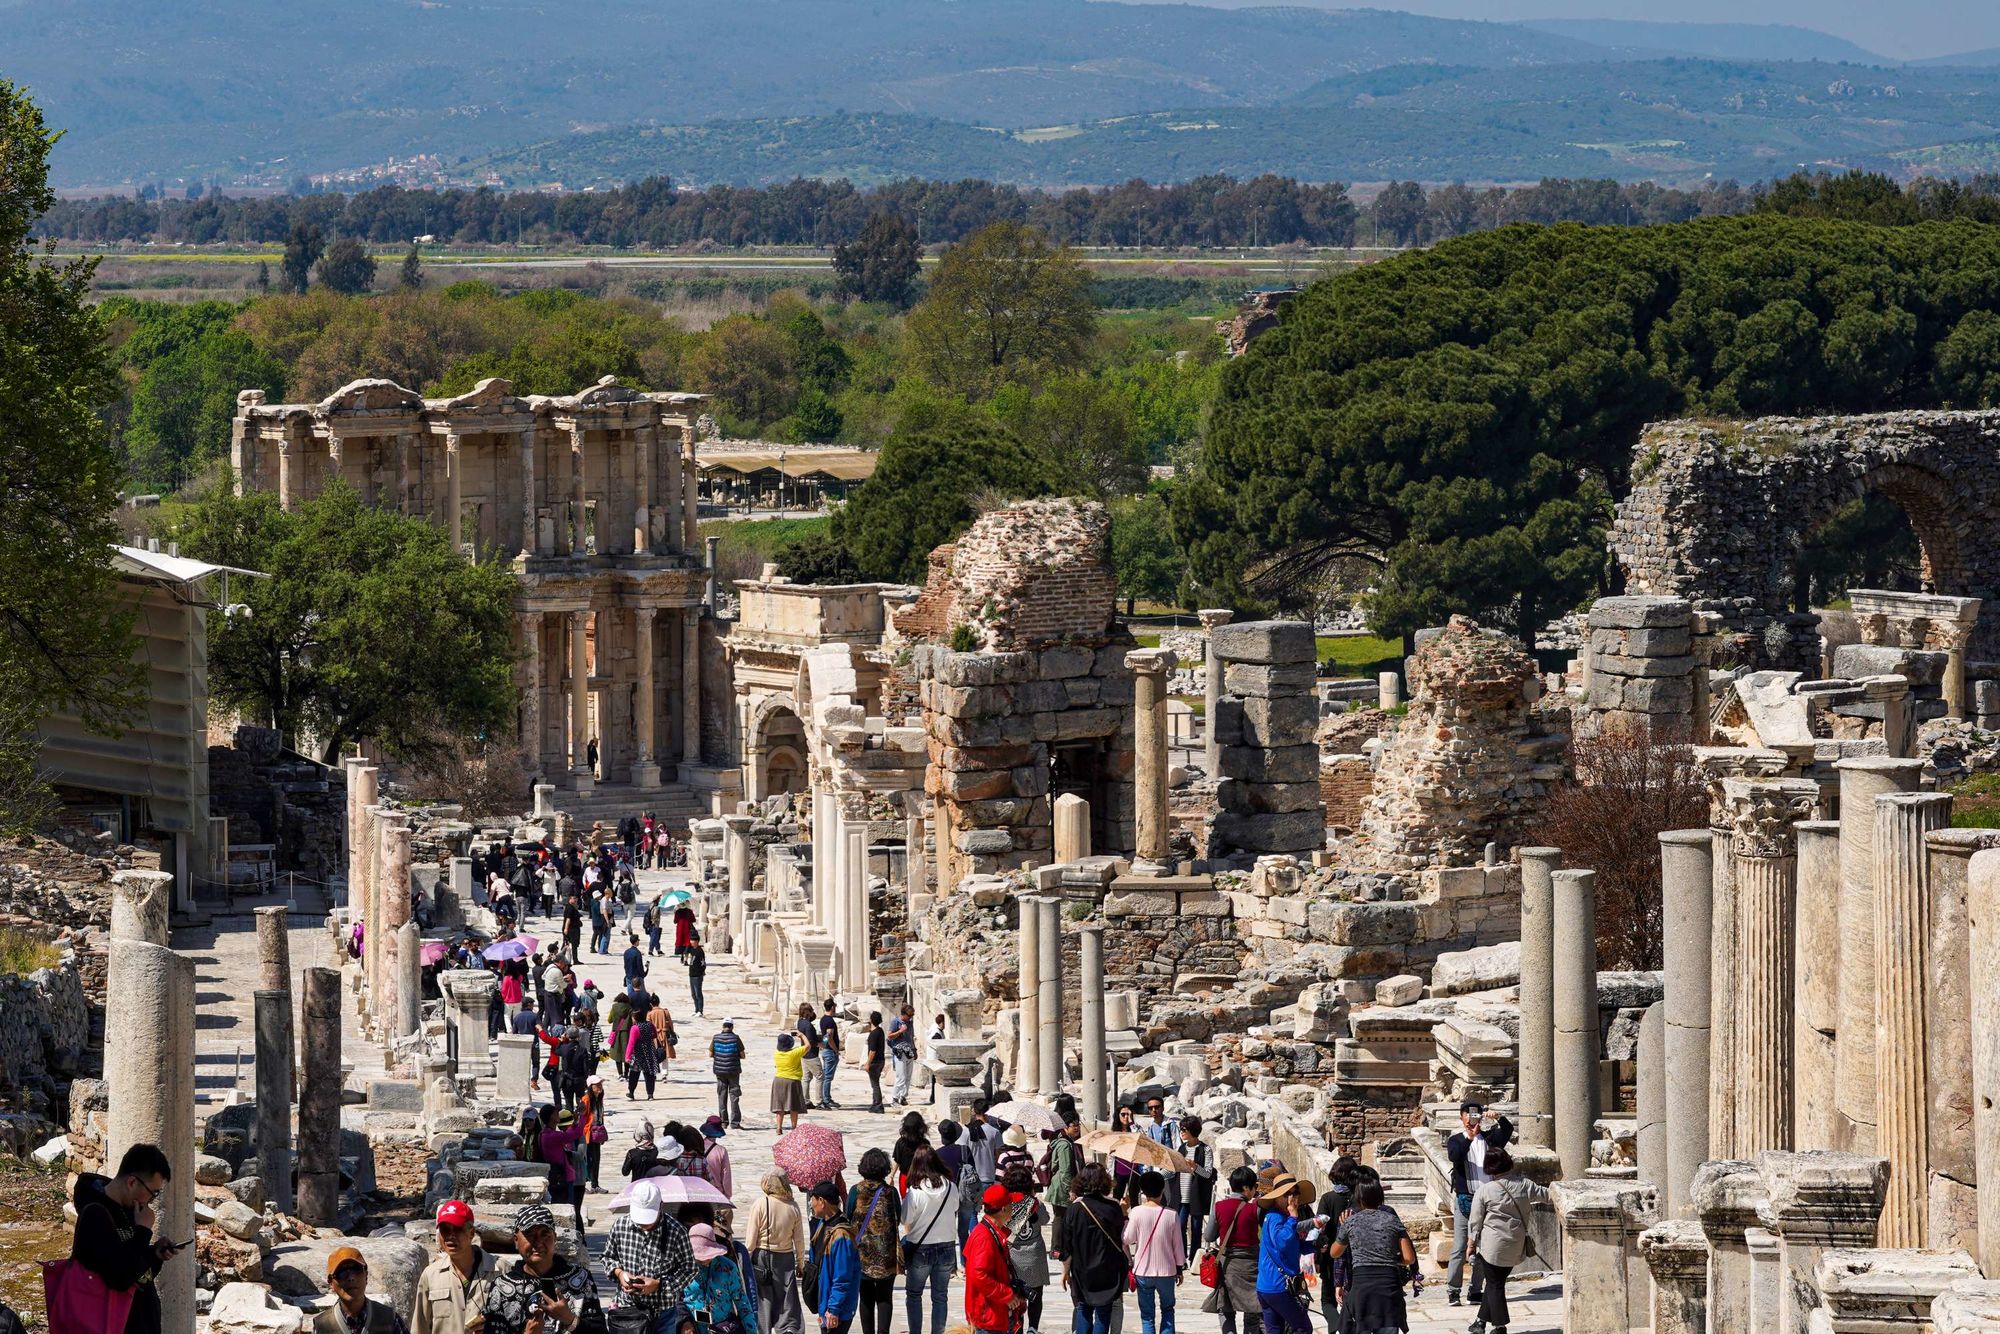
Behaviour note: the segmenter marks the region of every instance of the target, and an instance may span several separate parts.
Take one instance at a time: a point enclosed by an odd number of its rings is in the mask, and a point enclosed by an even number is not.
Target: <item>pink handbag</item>
[[[68,1334],[123,1334],[134,1299],[134,1291],[118,1291],[109,1287],[101,1277],[72,1259],[43,1262],[43,1272],[47,1327]]]

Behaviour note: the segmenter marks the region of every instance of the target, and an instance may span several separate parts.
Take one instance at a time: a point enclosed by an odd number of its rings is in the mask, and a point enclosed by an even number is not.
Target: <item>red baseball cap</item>
[[[994,1211],[1008,1207],[1024,1198],[1021,1194],[1009,1190],[1004,1186],[996,1183],[988,1186],[982,1194],[982,1204],[987,1211]]]
[[[472,1224],[474,1217],[473,1210],[464,1201],[453,1199],[442,1202],[437,1211],[436,1222],[441,1225],[464,1226]]]

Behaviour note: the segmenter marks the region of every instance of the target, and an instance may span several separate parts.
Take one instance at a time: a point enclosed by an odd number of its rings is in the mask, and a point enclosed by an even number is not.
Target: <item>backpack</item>
[[[873,1192],[857,1231],[857,1247],[863,1276],[874,1279],[893,1278],[899,1271],[900,1248],[896,1223],[890,1212],[879,1208],[885,1197],[894,1202],[893,1188],[883,1184]]]
[[[808,1249],[807,1257],[800,1269],[800,1282],[803,1301],[808,1310],[818,1313],[820,1296],[820,1274],[826,1255],[838,1234],[844,1232],[851,1238],[853,1227],[843,1218],[824,1223]]]
[[[1052,1183],[1056,1165],[1056,1154],[1059,1148],[1069,1146],[1064,1157],[1069,1157],[1074,1151],[1074,1142],[1063,1135],[1058,1135],[1043,1156],[1035,1171],[1035,1178],[1039,1186],[1046,1188]]]

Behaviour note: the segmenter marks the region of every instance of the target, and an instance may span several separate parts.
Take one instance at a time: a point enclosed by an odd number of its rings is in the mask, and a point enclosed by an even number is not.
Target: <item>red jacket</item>
[[[973,1227],[964,1250],[966,1264],[965,1315],[974,1331],[1010,1331],[1015,1323],[1010,1306],[1013,1290],[1006,1237],[990,1217],[984,1217]]]

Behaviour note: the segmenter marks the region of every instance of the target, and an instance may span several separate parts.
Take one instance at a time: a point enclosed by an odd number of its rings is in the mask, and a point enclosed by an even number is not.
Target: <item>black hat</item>
[[[809,1198],[815,1198],[828,1200],[837,1203],[841,1202],[841,1193],[831,1180],[826,1180],[814,1185],[807,1193]]]

